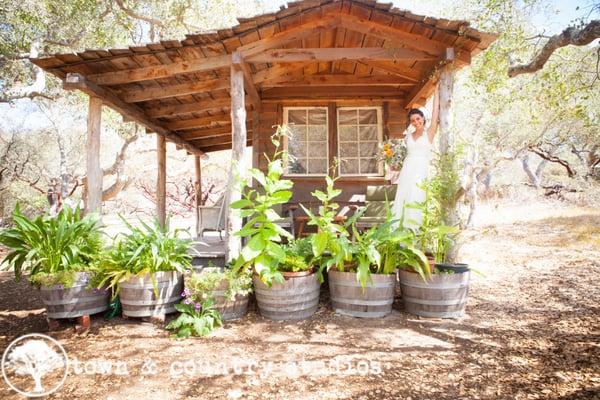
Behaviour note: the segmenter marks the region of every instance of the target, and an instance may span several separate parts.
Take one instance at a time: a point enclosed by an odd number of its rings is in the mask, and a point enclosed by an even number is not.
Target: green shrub
[[[11,249],[9,253],[0,265],[4,269],[13,269],[16,280],[20,280],[23,273],[29,273],[31,282],[36,285],[51,286],[57,284],[62,284],[66,287],[72,286],[77,271],[92,271],[103,249],[102,234],[99,223],[95,216],[91,215],[83,217],[80,208],[72,209],[66,206],[55,216],[44,215],[31,219],[22,214],[18,204],[12,215],[14,227],[0,231],[0,243]]]

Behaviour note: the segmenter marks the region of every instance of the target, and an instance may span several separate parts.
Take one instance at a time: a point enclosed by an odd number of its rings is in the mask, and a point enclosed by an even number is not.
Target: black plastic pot
[[[440,271],[441,272],[464,273],[469,271],[469,267],[468,264],[462,263],[436,263],[435,266],[436,270]]]

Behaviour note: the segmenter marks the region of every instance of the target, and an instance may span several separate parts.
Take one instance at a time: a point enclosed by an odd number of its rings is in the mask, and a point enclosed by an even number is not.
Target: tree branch
[[[557,163],[563,166],[566,170],[569,177],[572,178],[576,175],[576,171],[572,168],[568,162],[564,160],[550,154],[541,149],[539,146],[531,145],[528,148],[528,150],[539,156],[543,159],[553,163]]]
[[[526,64],[517,65],[509,67],[508,73],[509,77],[514,77],[521,74],[528,73],[532,73],[541,69],[556,49],[570,45],[580,46],[587,45],[600,36],[600,20],[592,20],[587,25],[580,29],[573,27],[568,27],[560,34],[552,36],[548,41],[536,55],[530,63]]]
[[[141,15],[132,10],[125,6],[125,5],[123,0],[115,0],[116,3],[122,11],[132,18],[144,21],[152,25],[160,26],[163,27],[164,25],[161,20]]]

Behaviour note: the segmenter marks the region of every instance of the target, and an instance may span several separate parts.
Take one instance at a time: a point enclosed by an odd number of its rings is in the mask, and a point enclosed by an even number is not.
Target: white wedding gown
[[[422,181],[428,177],[429,167],[431,156],[431,144],[426,130],[418,139],[414,140],[412,133],[408,134],[406,138],[407,154],[400,172],[396,181],[393,181],[397,186],[396,196],[392,208],[392,215],[394,219],[400,219],[404,212],[403,225],[409,228],[418,228],[422,222],[422,213],[419,209],[405,207],[405,205],[412,203],[421,202],[425,201],[425,192],[418,186]]]

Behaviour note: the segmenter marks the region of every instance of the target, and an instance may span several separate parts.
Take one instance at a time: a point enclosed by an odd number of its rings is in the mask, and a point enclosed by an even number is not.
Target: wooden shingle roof
[[[247,81],[248,104],[258,108],[258,101],[276,101],[285,99],[362,98],[380,98],[410,103],[429,95],[437,68],[446,57],[446,48],[454,49],[455,63],[467,66],[472,56],[488,47],[497,36],[471,29],[467,21],[439,19],[413,14],[376,1],[362,0],[305,0],[292,3],[275,13],[240,19],[238,25],[228,29],[188,35],[181,41],[173,40],[122,49],[88,50],[73,54],[58,54],[45,58],[32,59],[33,63],[64,80],[66,87],[76,88],[98,97],[121,113],[192,152],[207,152],[224,149],[230,142],[229,91],[232,54],[239,54]]]

